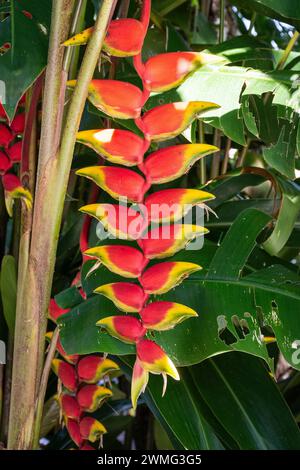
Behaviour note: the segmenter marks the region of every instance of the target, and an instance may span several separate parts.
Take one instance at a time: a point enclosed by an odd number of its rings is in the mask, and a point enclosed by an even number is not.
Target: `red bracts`
[[[201,268],[198,264],[181,261],[165,261],[148,266],[150,260],[170,257],[182,249],[194,238],[204,235],[209,231],[200,224],[186,223],[185,217],[191,209],[201,207],[215,196],[200,189],[187,189],[179,186],[147,194],[152,184],[162,184],[177,179],[186,173],[197,160],[218,150],[216,146],[200,143],[165,146],[144,157],[152,142],[166,141],[179,135],[196,119],[205,112],[218,107],[216,103],[199,101],[167,103],[143,112],[143,108],[150,92],[159,93],[176,87],[203,65],[225,59],[204,53],[182,51],[157,55],[143,63],[141,52],[143,41],[149,24],[151,1],[144,0],[140,21],[129,19],[115,20],[110,23],[103,49],[109,54],[121,57],[133,55],[133,64],[142,82],[142,90],[133,84],[114,80],[92,79],[88,92],[88,100],[107,116],[118,119],[133,119],[143,134],[143,138],[130,131],[118,129],[97,129],[81,131],[77,136],[77,141],[91,148],[111,163],[124,166],[96,166],[79,169],[76,173],[91,180],[114,199],[123,204],[95,203],[84,206],[81,211],[97,219],[111,235],[117,238],[133,241],[136,245],[108,244],[85,249],[84,256],[97,260],[92,270],[102,264],[112,272],[123,277],[125,281],[101,285],[93,292],[106,296],[121,311],[137,315],[102,315],[97,325],[119,340],[136,346],[136,361],[133,369],[131,394],[133,407],[136,407],[140,394],[145,390],[150,373],[163,375],[165,390],[167,374],[179,381],[179,375],[174,364],[163,349],[154,341],[149,339],[150,331],[166,331],[185,321],[196,321],[198,313],[189,306],[163,300],[151,301],[150,295],[164,294]],[[102,393],[96,384],[82,387],[77,394],[77,399],[85,410],[90,411]],[[83,44],[87,42],[92,32],[90,28],[65,42],[66,46]],[[86,422],[82,435],[91,440],[94,428],[97,435],[102,432],[97,423]],[[90,375],[93,382],[98,367],[97,359]],[[76,80],[68,83],[71,88],[75,86]],[[127,282],[126,278],[132,278],[134,282]],[[135,166],[139,169],[123,168]]]

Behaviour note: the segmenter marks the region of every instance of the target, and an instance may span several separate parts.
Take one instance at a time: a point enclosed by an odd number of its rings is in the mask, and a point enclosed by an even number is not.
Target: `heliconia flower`
[[[91,248],[83,253],[87,256],[96,259],[101,263],[103,263],[109,270],[126,278],[136,278],[140,276],[148,261],[138,249],[124,245],[105,245]]]
[[[77,382],[77,376],[75,368],[70,364],[66,362],[63,360],[57,359],[53,359],[52,364],[52,368],[54,372],[59,378],[64,386],[66,388],[71,392],[75,392],[77,388],[78,383]]]
[[[93,412],[97,410],[100,406],[107,398],[111,397],[112,393],[111,390],[105,387],[91,384],[92,385],[85,385],[78,391],[77,396],[77,400],[81,408],[85,411],[89,412]]]
[[[141,51],[143,40],[143,26],[140,21],[130,18],[120,19],[111,21],[107,31],[107,33],[103,43],[103,50],[109,54],[116,57],[128,57],[136,55]],[[94,28],[91,27],[72,37],[63,43],[66,46],[73,46],[86,44],[91,36]]]
[[[144,392],[147,386],[149,378],[149,372],[141,366],[139,359],[137,358],[134,365],[133,369],[131,387],[131,398],[133,409],[136,409],[139,396]]]
[[[68,355],[65,351],[62,345],[59,337],[58,337],[56,345],[56,349],[63,358],[65,360],[71,364],[74,365],[78,362],[79,357],[80,356],[75,354],[73,355]],[[51,342],[53,336],[53,332],[51,331],[49,332],[47,332],[45,336],[46,340],[50,343],[50,340]]]
[[[112,163],[120,164],[126,166],[134,166],[140,164],[143,159],[144,140],[140,137],[132,132],[126,130],[112,129],[101,129],[99,130],[91,130],[81,131],[77,133],[77,141],[89,147]]]
[[[167,381],[166,380],[167,374],[176,380],[180,380],[178,372],[175,366],[171,360],[167,355],[162,348],[153,341],[148,339],[143,339],[138,342],[136,348],[137,352],[137,356],[140,362],[141,367],[148,371],[155,374],[162,374],[164,381],[163,395],[164,395],[166,388]]]
[[[64,309],[58,306],[58,305],[54,299],[50,299],[50,300],[48,312],[48,316],[52,321],[56,323],[58,318],[62,315],[69,312],[71,310],[69,309]]]
[[[24,132],[25,122],[25,113],[18,113],[14,118],[10,126],[10,129],[16,134],[21,134]]]
[[[143,237],[137,241],[138,244],[142,250],[146,258],[150,259],[157,258],[163,258],[171,256],[185,247],[190,241],[209,232],[207,228],[198,225],[186,224],[174,224],[172,225],[159,226],[149,230]]]
[[[147,210],[149,220],[156,222],[165,222],[177,220],[183,217],[188,213],[193,206],[202,204],[204,202],[216,198],[213,194],[197,189],[190,189],[180,188],[178,189],[167,189],[150,194],[146,199],[144,203]]]
[[[100,439],[103,434],[107,433],[107,431],[103,424],[94,418],[92,417],[87,417],[89,416],[82,418],[80,422],[80,433],[83,439],[86,439],[90,441],[90,442],[94,442]]]
[[[129,169],[119,167],[105,166],[93,166],[91,167],[83,168],[76,171],[76,174],[86,177],[96,183],[100,187],[111,195],[114,199],[127,198],[129,202],[142,202],[145,190],[145,179],[137,173]]]
[[[91,204],[80,208],[80,211],[88,214],[100,221],[106,230],[117,238],[124,239],[134,240],[140,237],[142,233],[147,227],[147,222],[142,214],[131,207],[129,207],[122,205],[108,204],[102,203],[104,204]]]
[[[119,370],[119,366],[113,361],[107,358],[102,357],[93,355],[90,355],[85,357],[80,360],[77,366],[77,373],[80,380],[86,383],[90,383],[92,384],[96,383],[106,375],[112,372]]]
[[[5,119],[6,121],[7,117],[7,116],[3,106],[0,101],[0,119]]]
[[[152,57],[145,62],[144,77],[145,85],[148,90],[152,92],[163,92],[178,86],[181,83],[192,73],[201,66],[211,63],[224,62],[224,58],[214,55],[198,52],[171,52],[169,53],[159,54]]]
[[[166,301],[157,301],[149,304],[144,307],[139,313],[142,320],[143,325],[148,329],[159,331],[162,331],[171,329],[186,319],[198,316],[197,312],[189,307],[178,303]]]
[[[145,113],[142,117],[143,126],[143,130],[146,137],[147,138],[153,141],[163,141],[174,137],[182,133],[198,115],[206,111],[220,107],[214,103],[197,101],[192,101],[190,102],[178,102],[166,104],[153,108]]]
[[[0,124],[0,146],[7,148],[13,139],[14,137],[12,133],[9,128],[5,125],[1,123]]]
[[[83,442],[83,438],[81,436],[80,431],[80,427],[78,422],[72,419],[68,418],[66,418],[66,427],[71,438],[78,447],[80,447],[81,446]]]
[[[2,181],[5,192],[5,198],[6,208],[9,215],[11,218],[13,211],[13,207],[14,199],[20,199],[24,202],[27,209],[31,211],[32,205],[32,196],[29,190],[25,189],[22,185],[20,179],[16,175],[12,174],[6,174],[2,177]]]
[[[143,99],[142,91],[137,87],[130,83],[114,80],[105,79],[105,80],[94,79],[90,83],[88,89],[88,100],[98,109],[113,118],[126,119],[135,119],[140,116]],[[69,88],[74,88],[77,80],[71,80],[66,83]]]
[[[22,153],[22,141],[18,141],[20,142],[17,142],[7,149],[7,152],[12,162],[19,162],[21,161]]]
[[[127,57],[139,54],[141,51],[144,38],[143,26],[140,21],[130,18],[118,19],[111,22],[108,29],[103,45],[104,50],[113,56],[120,57]]]
[[[77,421],[80,419],[81,413],[82,415],[81,409],[75,397],[64,393],[60,395],[59,399],[62,412],[65,417],[70,418]]]
[[[152,153],[145,159],[144,164],[145,171],[148,178],[152,184],[160,184],[168,182],[178,178],[189,171],[192,165],[201,158],[218,151],[218,148],[212,145],[204,144],[182,144],[178,145],[162,148]]]
[[[145,335],[146,331],[141,322],[141,321],[134,317],[128,316],[123,316],[115,315],[117,316],[112,316],[101,319],[95,324],[98,326],[105,329],[110,335],[126,343],[130,344],[134,344]]]
[[[95,289],[93,293],[101,294],[110,299],[116,306],[119,309],[126,312],[139,312],[142,308],[146,301],[148,296],[139,285],[127,282],[117,282],[103,285]]]
[[[6,173],[12,166],[12,163],[5,153],[0,151],[0,175],[2,175]]]
[[[190,275],[202,269],[202,267],[194,263],[179,261],[170,261],[156,264],[150,267],[144,272],[140,278],[140,282],[145,292],[149,294],[162,294],[167,292],[178,285]]]

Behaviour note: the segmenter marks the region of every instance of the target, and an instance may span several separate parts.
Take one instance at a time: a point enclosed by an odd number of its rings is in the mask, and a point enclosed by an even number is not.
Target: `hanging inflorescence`
[[[25,204],[28,209],[30,209],[32,205],[32,197],[28,189],[24,188],[18,176],[13,173],[14,165],[19,165],[21,162],[22,152],[23,136],[25,124],[25,114],[24,110],[25,98],[25,94],[18,104],[18,112],[10,124],[1,102],[0,105],[0,173],[5,195],[5,201],[8,214],[12,217],[14,199],[21,199]]]
[[[102,318],[96,325],[105,329],[113,336],[124,342],[136,345],[136,358],[132,379],[132,403],[135,408],[139,395],[145,390],[150,373],[163,374],[165,391],[167,374],[179,381],[178,372],[174,364],[159,345],[147,336],[149,332],[169,330],[187,318],[197,317],[197,313],[187,306],[167,301],[150,301],[152,295],[164,294],[202,267],[194,263],[179,261],[165,261],[148,266],[150,260],[170,257],[183,248],[195,237],[203,236],[207,231],[203,226],[178,222],[185,213],[185,207],[199,206],[214,196],[202,190],[180,188],[166,189],[147,195],[152,185],[157,185],[174,180],[186,173],[193,164],[202,157],[217,151],[215,146],[204,144],[188,144],[174,145],[157,150],[145,157],[152,143],[166,141],[182,133],[200,113],[217,107],[215,103],[194,101],[163,104],[142,113],[143,108],[151,92],[162,92],[178,86],[186,77],[205,63],[219,61],[218,57],[202,53],[190,52],[180,52],[160,54],[143,63],[141,54],[143,42],[148,28],[151,5],[150,0],[144,0],[141,20],[121,19],[112,21],[108,29],[104,44],[104,52],[117,57],[133,57],[133,64],[144,85],[142,90],[132,84],[110,79],[93,79],[88,88],[88,99],[99,110],[112,118],[134,120],[144,137],[126,130],[114,129],[101,129],[81,131],[77,136],[77,141],[91,148],[111,163],[122,166],[96,166],[80,169],[77,174],[88,178],[119,202],[125,200],[134,205],[110,204],[92,204],[82,207],[81,211],[99,220],[109,232],[118,238],[136,240],[138,248],[122,244],[106,245],[89,248],[83,255],[97,260],[94,270],[102,263],[111,271],[126,278],[126,282],[116,282],[100,286],[95,292],[106,296],[123,312],[137,314],[139,316],[119,315]],[[66,41],[65,46],[85,44],[93,32],[91,28]],[[128,278],[138,280],[140,284],[127,282]],[[74,88],[76,81],[67,82],[70,88]],[[138,166],[140,173],[128,168]],[[167,224],[168,236],[165,230]]]
[[[52,362],[52,369],[58,377],[59,391],[57,398],[60,406],[62,416],[70,437],[80,450],[95,450],[89,443],[99,441],[101,446],[103,436],[107,431],[104,425],[94,417],[90,415],[103,405],[104,402],[112,396],[112,392],[110,388],[105,385],[106,378],[120,369],[115,362],[108,358],[96,355],[80,356],[76,354],[72,355],[67,355],[58,337],[56,345],[56,349],[60,357],[56,357]],[[56,323],[59,317],[69,311],[59,307],[56,303],[54,299],[51,299],[49,307],[49,318]],[[53,336],[53,332],[49,332],[46,336],[50,342]]]

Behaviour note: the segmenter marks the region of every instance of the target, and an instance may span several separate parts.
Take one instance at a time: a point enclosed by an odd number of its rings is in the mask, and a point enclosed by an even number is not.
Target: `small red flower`
[[[106,375],[112,372],[119,370],[119,366],[111,360],[103,357],[90,355],[85,357],[80,360],[77,366],[77,371],[80,381],[87,383],[95,384],[102,378]]]
[[[7,152],[10,158],[13,163],[18,163],[21,161],[22,153],[22,141],[19,141],[14,144],[7,149]]]
[[[70,418],[76,421],[78,421],[79,420],[82,413],[79,405],[75,397],[72,396],[67,394],[62,394],[60,397],[60,402],[62,410],[63,415],[68,418]]]
[[[134,344],[145,335],[146,331],[141,322],[137,318],[129,316],[112,316],[101,319],[96,324],[96,325],[107,330],[110,335],[126,343]]]
[[[141,285],[146,293],[151,294],[162,294],[167,292],[179,284],[190,275],[195,272],[202,269],[202,267],[194,263],[186,262],[174,261],[172,262],[165,262],[156,264],[147,269],[140,278]]]
[[[122,245],[105,245],[91,248],[84,252],[85,256],[98,260],[98,265],[102,263],[111,271],[124,277],[129,278],[138,278],[149,261],[144,256],[142,252],[130,246]]]
[[[83,439],[87,439],[91,442],[95,442],[101,438],[103,434],[107,433],[107,431],[103,424],[97,420],[95,418],[86,416],[80,421],[80,433]]]
[[[12,133],[8,127],[4,124],[0,123],[0,146],[5,147],[3,148],[8,148],[9,144],[10,144],[14,137]]]
[[[66,427],[71,438],[78,447],[82,446],[83,440],[80,433],[80,427],[78,422],[72,419],[68,418],[66,420]]]
[[[64,386],[71,392],[75,392],[77,388],[78,383],[77,382],[77,376],[75,368],[70,364],[62,360],[58,359],[54,359],[52,362],[52,368],[55,373],[59,378]]]
[[[142,288],[136,284],[125,282],[119,282],[103,285],[95,289],[95,293],[103,295],[108,298],[121,310],[127,312],[139,312],[142,308],[146,301],[148,297],[144,292]]]
[[[97,410],[105,400],[109,398],[112,394],[111,390],[105,387],[96,385],[84,385],[77,393],[77,400],[81,408],[85,411],[89,412],[93,412]]]
[[[16,134],[21,134],[24,132],[25,124],[25,113],[20,113],[16,115],[12,122],[10,127],[12,131]]]
[[[0,151],[0,175],[2,175],[6,173],[12,166],[12,163],[5,153]]]

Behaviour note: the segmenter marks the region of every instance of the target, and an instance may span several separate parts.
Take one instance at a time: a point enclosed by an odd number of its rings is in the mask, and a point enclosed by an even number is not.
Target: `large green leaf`
[[[201,364],[184,370],[183,378],[190,373],[197,392],[226,430],[237,443],[241,449],[277,450],[300,449],[300,432],[290,412],[275,383],[262,363],[256,358],[240,353],[231,353],[207,360]]]
[[[180,383],[169,379],[166,395],[161,397],[162,383],[162,378],[151,376],[144,398],[147,404],[166,430],[170,437],[174,436],[184,449],[222,449],[223,446],[230,449],[257,449],[261,450],[280,449],[300,449],[300,434],[289,409],[267,369],[260,360],[242,353],[231,353],[209,359],[196,366],[180,369]],[[132,364],[129,358],[125,358],[125,364]]]
[[[1,91],[0,99],[10,119],[12,119],[18,102],[22,95],[42,71],[46,64],[47,60],[48,31],[49,27],[51,7],[51,2],[44,0],[32,0],[29,2],[22,0],[15,1],[11,0],[11,15],[7,16],[1,23],[0,32],[0,47],[5,43],[10,44],[10,49],[4,55],[0,56],[1,79],[4,84],[5,89]],[[23,13],[23,9],[32,15],[31,19]]]
[[[193,251],[185,251],[176,255],[174,259],[190,260],[203,265],[206,269],[197,273],[174,290],[163,296],[162,299],[180,302],[194,308],[199,314],[199,318],[186,321],[172,330],[156,334],[155,338],[178,365],[188,365],[198,363],[209,357],[228,351],[241,351],[256,355],[269,361],[267,349],[262,336],[262,329],[268,326],[274,330],[279,347],[288,361],[292,362],[293,344],[300,335],[300,327],[295,313],[299,309],[300,295],[297,286],[300,280],[296,274],[281,265],[270,267],[244,276],[243,269],[247,259],[256,245],[255,241],[257,236],[271,218],[267,215],[254,209],[249,209],[240,215],[226,235],[223,242],[216,252],[214,244],[205,244],[203,250]],[[67,352],[84,354],[97,351],[119,354],[129,354],[135,352],[132,347],[121,342],[100,331],[94,326],[97,320],[106,316],[119,313],[113,304],[101,296],[90,298],[71,310],[61,321],[61,338]],[[119,279],[101,267],[85,281],[85,288],[89,295],[97,286]]]
[[[263,15],[269,16],[281,20],[299,27],[300,21],[300,17],[299,4],[298,0],[234,0],[232,3],[238,6],[240,6],[248,10],[254,10]]]

